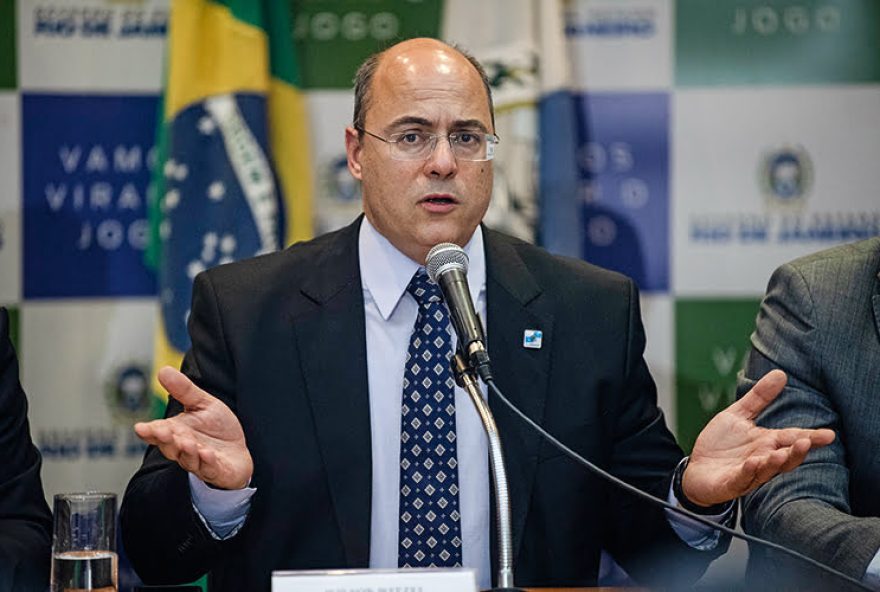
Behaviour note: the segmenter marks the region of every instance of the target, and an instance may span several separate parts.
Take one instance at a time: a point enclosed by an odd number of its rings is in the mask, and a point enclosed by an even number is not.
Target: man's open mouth
[[[439,195],[434,196],[430,196],[426,197],[423,201],[433,204],[444,205],[449,205],[457,203],[457,202],[453,197],[449,196]]]

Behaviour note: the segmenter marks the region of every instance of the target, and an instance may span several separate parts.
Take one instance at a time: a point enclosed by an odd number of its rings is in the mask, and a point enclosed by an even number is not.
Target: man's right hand
[[[227,405],[198,387],[186,376],[174,368],[167,366],[158,371],[158,380],[171,396],[183,405],[184,411],[170,418],[138,423],[134,427],[138,436],[146,442],[156,446],[166,458],[176,462],[184,469],[214,487],[225,489],[240,489],[247,486],[253,473],[253,461],[246,444],[241,424]]]

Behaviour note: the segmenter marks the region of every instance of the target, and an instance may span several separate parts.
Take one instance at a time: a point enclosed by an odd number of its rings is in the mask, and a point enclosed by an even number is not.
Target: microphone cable
[[[733,529],[690,511],[672,504],[643,491],[604,470],[566,446],[529,417],[505,397],[493,380],[484,381],[499,400],[533,429],[570,458],[605,480],[642,499],[719,531],[748,542],[787,554],[868,592],[873,592],[873,589],[856,579],[799,552],[769,541],[743,533],[738,533]]]

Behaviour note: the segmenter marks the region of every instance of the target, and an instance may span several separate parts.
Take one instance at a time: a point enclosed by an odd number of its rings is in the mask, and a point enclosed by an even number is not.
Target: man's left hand
[[[811,448],[829,445],[836,437],[831,429],[811,429],[791,428],[774,430],[755,426],[754,419],[783,391],[787,378],[782,370],[773,370],[761,378],[747,394],[714,417],[701,432],[696,441],[682,480],[682,489],[687,499],[698,505],[709,506],[733,500],[755,489],[778,474],[792,470],[802,463]]]

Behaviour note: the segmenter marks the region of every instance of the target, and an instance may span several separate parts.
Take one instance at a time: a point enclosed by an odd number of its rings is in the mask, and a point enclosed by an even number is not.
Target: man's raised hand
[[[253,461],[247,448],[243,431],[237,418],[224,403],[198,387],[186,376],[174,368],[167,366],[158,370],[159,383],[185,408],[182,412],[170,418],[138,423],[134,427],[136,433],[144,441],[157,447],[167,459],[177,462],[184,469],[214,487],[225,489],[240,489],[248,484],[253,473]]]
[[[831,429],[815,429],[791,428],[774,430],[756,426],[754,420],[782,391],[787,379],[785,373],[775,369],[761,378],[748,393],[713,418],[698,436],[682,481],[683,492],[690,501],[705,506],[726,502],[746,494],[780,473],[792,470],[801,464],[811,449],[830,444],[836,436]]]

